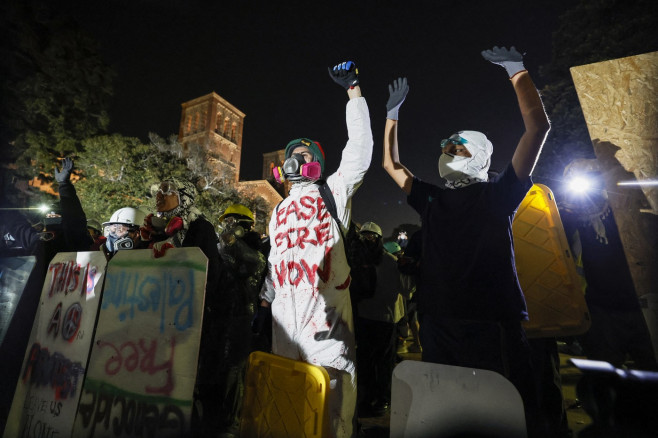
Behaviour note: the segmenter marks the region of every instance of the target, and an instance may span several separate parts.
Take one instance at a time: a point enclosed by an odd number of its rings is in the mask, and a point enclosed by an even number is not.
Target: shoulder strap
[[[337,214],[337,209],[334,197],[329,186],[328,186],[327,182],[323,180],[318,186],[319,191],[326,207],[332,217],[337,223],[342,232],[342,224]]]

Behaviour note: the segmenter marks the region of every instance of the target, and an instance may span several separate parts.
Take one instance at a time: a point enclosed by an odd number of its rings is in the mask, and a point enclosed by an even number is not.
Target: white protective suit
[[[262,298],[271,302],[273,322],[273,353],[324,367],[330,376],[329,411],[332,434],[337,437],[351,437],[355,433],[354,424],[356,397],[356,358],[353,319],[349,292],[350,272],[339,227],[326,208],[316,184],[309,182],[299,182],[292,185],[289,196],[280,203],[273,213],[269,226],[271,249],[269,256],[269,272]],[[362,182],[371,161],[373,142],[368,108],[364,97],[349,99],[346,108],[346,120],[349,139],[343,151],[340,165],[337,171],[326,179],[334,197],[338,216],[344,225],[351,221],[351,198]]]

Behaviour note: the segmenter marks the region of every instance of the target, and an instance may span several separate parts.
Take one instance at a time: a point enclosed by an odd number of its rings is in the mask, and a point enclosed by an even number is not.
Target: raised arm
[[[537,90],[528,72],[524,68],[522,55],[513,46],[509,49],[496,47],[482,52],[482,56],[491,62],[502,66],[506,69],[516,93],[524,124],[525,130],[515,150],[512,160],[512,165],[519,180],[527,180],[531,174],[550,128],[550,124]]]
[[[382,166],[396,183],[407,195],[411,193],[411,188],[414,175],[403,165],[400,163],[398,149],[398,115],[399,109],[405,98],[409,89],[406,78],[397,78],[389,87],[390,96],[387,102],[387,118],[385,128],[383,158]]]
[[[360,86],[359,87],[358,69],[353,61],[347,61],[336,65],[332,68],[328,68],[329,74],[333,81],[345,88],[350,99],[362,97]]]
[[[338,172],[343,180],[346,188],[345,199],[348,200],[361,183],[371,163],[373,142],[371,126],[368,108],[360,87],[359,71],[354,62],[346,61],[328,69],[331,79],[344,88],[347,92],[349,99],[346,108],[346,124],[348,135],[346,146],[343,150]],[[333,191],[337,187],[331,183],[330,176],[327,180]]]

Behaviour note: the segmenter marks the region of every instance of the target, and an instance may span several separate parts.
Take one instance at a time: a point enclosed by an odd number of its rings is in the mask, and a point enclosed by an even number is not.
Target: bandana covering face
[[[188,181],[171,177],[163,181],[172,184],[176,187],[175,193],[177,194],[179,202],[178,206],[170,211],[162,212],[158,212],[157,216],[166,219],[167,221],[176,216],[180,217],[183,221],[183,226],[173,237],[173,242],[175,247],[182,247],[182,243],[189,227],[190,223],[199,218],[202,214],[194,205],[195,197],[197,193],[196,189],[192,183]]]
[[[491,143],[484,134],[476,131],[460,131],[449,138],[456,139],[459,143],[464,145],[471,155],[471,157],[464,157],[441,153],[438,166],[440,176],[446,180],[446,187],[453,189],[467,186],[479,182],[484,182],[488,181],[488,171],[490,164],[493,148]]]

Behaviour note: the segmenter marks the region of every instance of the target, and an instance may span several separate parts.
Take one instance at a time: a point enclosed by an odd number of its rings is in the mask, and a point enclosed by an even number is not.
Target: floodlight
[[[592,184],[590,180],[581,176],[577,176],[570,179],[568,183],[568,187],[570,191],[578,194],[582,194],[590,190],[592,186]]]

